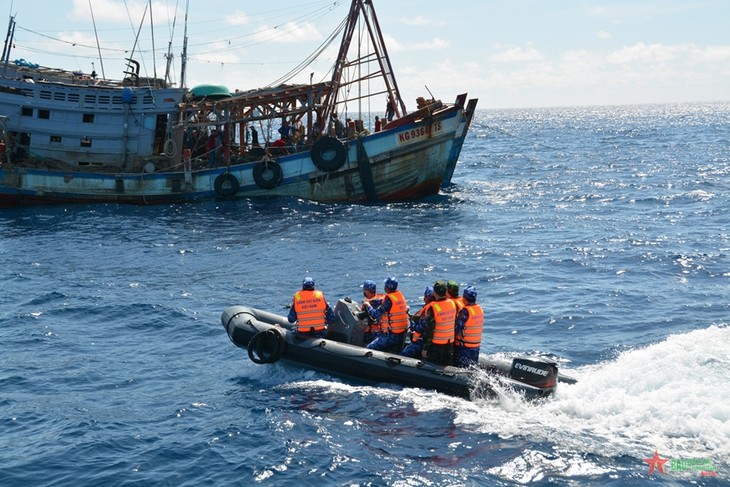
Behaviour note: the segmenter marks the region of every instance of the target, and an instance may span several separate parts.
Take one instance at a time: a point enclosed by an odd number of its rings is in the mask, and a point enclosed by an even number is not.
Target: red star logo
[[[644,462],[648,463],[650,467],[648,473],[651,475],[657,468],[660,473],[665,474],[664,470],[663,465],[670,460],[668,459],[663,459],[659,457],[658,451],[655,450],[655,455],[651,458],[642,459]]]

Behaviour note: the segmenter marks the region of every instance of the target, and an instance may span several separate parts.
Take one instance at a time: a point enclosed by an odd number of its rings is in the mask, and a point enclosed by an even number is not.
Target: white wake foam
[[[500,437],[520,436],[535,441],[547,441],[569,451],[613,457],[627,455],[644,459],[657,449],[666,458],[710,458],[719,463],[726,463],[730,453],[730,409],[727,404],[730,393],[730,326],[714,326],[704,329],[670,336],[666,340],[646,347],[625,352],[610,362],[586,367],[569,372],[579,380],[575,385],[560,384],[558,392],[553,398],[541,403],[528,403],[513,394],[503,393],[500,405],[475,403],[472,407],[461,408],[457,422]]]
[[[561,383],[555,396],[543,401],[528,402],[509,388],[498,388],[498,398],[469,401],[425,390],[362,386],[322,379],[322,375],[311,371],[295,371],[287,367],[273,373],[269,367],[260,379],[278,384],[277,389],[298,388],[330,391],[336,394],[369,396],[375,395],[389,401],[404,401],[422,412],[445,409],[454,410],[456,424],[486,434],[493,434],[503,438],[524,438],[530,442],[552,444],[561,459],[578,459],[583,468],[600,469],[600,464],[588,465],[582,455],[592,454],[602,457],[617,458],[626,455],[637,459],[638,466],[657,449],[664,458],[710,458],[716,466],[727,467],[730,456],[730,411],[727,400],[730,395],[730,326],[714,326],[671,336],[658,343],[624,352],[611,361],[567,371],[579,381],[573,385]]]

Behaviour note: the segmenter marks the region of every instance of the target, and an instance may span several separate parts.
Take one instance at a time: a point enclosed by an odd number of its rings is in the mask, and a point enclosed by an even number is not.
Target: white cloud
[[[315,26],[309,23],[303,24],[298,24],[294,22],[289,22],[275,27],[263,27],[258,30],[255,37],[262,42],[295,43],[320,39],[322,38]]]
[[[417,43],[412,43],[404,44],[393,37],[384,33],[383,35],[388,51],[392,53],[406,51],[439,50],[449,47],[452,44],[446,40],[438,38],[434,38],[428,41]]]
[[[425,43],[414,44],[410,46],[412,49],[421,50],[436,50],[443,49],[449,46],[450,44],[449,42],[438,38],[435,38],[430,41],[424,42]]]
[[[230,15],[226,17],[225,21],[227,24],[237,26],[246,25],[250,23],[249,17],[243,12],[239,10],[237,10]]]
[[[602,69],[604,62],[601,57],[587,50],[577,50],[573,51],[566,51],[561,57],[559,64],[559,69],[567,75],[574,76],[578,79],[585,81],[595,77]]]
[[[150,14],[150,8],[148,2],[141,0],[122,1],[118,0],[96,0],[90,5],[88,0],[73,0],[73,8],[66,16],[73,19],[86,19],[91,20],[93,7],[93,17],[96,22],[114,22],[127,24],[131,23],[136,26],[144,19],[149,22]],[[152,15],[156,24],[167,23],[174,15],[174,7],[167,2],[159,1],[152,3]]]
[[[654,44],[648,45],[643,43],[639,43],[632,46],[625,47],[608,55],[607,62],[615,64],[621,64],[643,62],[655,62],[668,61],[674,59],[678,53],[687,49],[681,46],[668,46],[660,44]]]
[[[96,40],[94,36],[86,33],[75,31],[69,31],[67,32],[61,32],[58,34],[58,38],[68,43],[72,44],[72,47],[79,46],[88,46],[92,47],[96,46]]]
[[[210,45],[206,46],[206,51],[203,58],[196,56],[196,60],[200,62],[214,63],[217,64],[238,63],[239,59],[234,50],[229,48],[228,43],[224,42],[217,42]]]
[[[691,44],[666,45],[638,43],[607,53],[586,49],[564,51],[557,57],[542,55],[536,47],[507,48],[495,55],[482,57],[483,62],[498,61],[524,61],[520,62],[488,63],[489,68],[470,66],[470,70],[461,70],[463,75],[461,89],[477,95],[486,93],[490,104],[498,106],[537,106],[571,104],[633,103],[661,102],[682,99],[688,101],[700,99],[722,99],[730,94],[730,45],[698,46]],[[722,88],[717,76],[724,80],[726,87]]]
[[[701,61],[714,62],[721,62],[730,61],[730,44],[725,46],[709,46],[702,48],[697,48],[693,49],[692,53],[694,57]]]
[[[444,25],[443,22],[431,19],[428,19],[421,16],[417,16],[410,18],[403,18],[401,22],[407,25],[422,26],[437,26]]]
[[[383,34],[385,44],[389,52],[394,52],[403,51],[405,48],[399,41],[390,35],[386,33]]]
[[[639,17],[648,18],[655,18],[659,16],[681,15],[682,13],[702,8],[702,2],[684,2],[680,1],[670,2],[663,0],[660,2],[634,2],[616,3],[609,5],[596,6],[588,9],[588,14],[592,16],[606,19],[615,22],[620,22],[625,19],[634,19]]]
[[[515,62],[538,61],[544,58],[537,49],[531,46],[526,47],[509,47],[489,57],[490,61],[497,62]]]

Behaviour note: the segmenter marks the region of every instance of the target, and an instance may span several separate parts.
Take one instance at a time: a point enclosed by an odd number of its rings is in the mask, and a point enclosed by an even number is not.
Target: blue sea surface
[[[419,202],[370,205],[324,204],[281,198],[166,206],[76,205],[0,211],[0,486],[249,485],[465,486],[488,485],[730,485],[730,103],[477,111],[450,189]],[[443,278],[475,286],[486,312],[483,354],[543,353],[556,359],[577,384],[562,384],[554,398],[530,403],[506,388],[495,398],[459,399],[420,389],[356,384],[281,364],[257,365],[229,341],[219,319],[223,308],[240,303],[285,315],[292,294],[310,274],[331,303],[345,296],[359,297],[361,281],[395,276],[414,310],[426,285]],[[649,473],[654,453],[668,462]],[[705,462],[702,470],[689,469],[681,460]]]

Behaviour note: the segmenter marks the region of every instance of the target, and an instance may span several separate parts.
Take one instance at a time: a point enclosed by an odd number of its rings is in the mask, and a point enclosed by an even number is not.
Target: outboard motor
[[[327,338],[336,341],[343,343],[347,343],[362,346],[364,331],[366,324],[357,317],[357,303],[355,303],[349,298],[345,298],[338,301],[334,309],[335,321],[328,326]]]
[[[510,378],[536,387],[550,389],[554,388],[557,384],[558,370],[557,364],[552,361],[538,357],[528,358],[521,357],[513,359],[511,368],[509,374]]]

